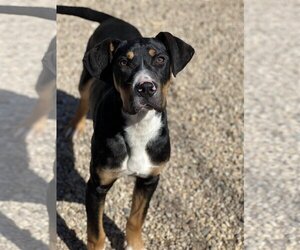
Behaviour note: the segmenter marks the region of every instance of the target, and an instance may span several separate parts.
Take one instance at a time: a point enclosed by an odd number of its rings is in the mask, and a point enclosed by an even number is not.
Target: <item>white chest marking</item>
[[[150,161],[149,157],[146,151],[146,146],[148,142],[158,136],[161,126],[161,115],[156,113],[154,110],[151,110],[139,121],[130,125],[125,128],[126,136],[127,141],[130,148],[130,154],[129,158],[126,158],[123,164],[123,169],[127,174],[132,175],[136,175],[142,177],[147,177],[151,172],[154,166]]]

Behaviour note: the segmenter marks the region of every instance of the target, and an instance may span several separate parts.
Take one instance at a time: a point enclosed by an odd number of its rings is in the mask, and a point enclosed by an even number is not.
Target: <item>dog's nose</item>
[[[157,89],[156,85],[152,82],[140,82],[142,83],[138,83],[135,88],[136,88],[136,91],[143,97],[150,97],[154,95]]]

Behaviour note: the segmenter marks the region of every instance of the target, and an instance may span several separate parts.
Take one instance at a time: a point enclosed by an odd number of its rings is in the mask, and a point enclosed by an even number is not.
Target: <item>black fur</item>
[[[154,164],[158,165],[169,160],[170,156],[171,149],[167,119],[167,114],[165,110],[163,113],[162,111],[162,123],[163,125],[160,131],[160,134],[153,140],[148,143],[146,147],[146,150],[151,160]]]

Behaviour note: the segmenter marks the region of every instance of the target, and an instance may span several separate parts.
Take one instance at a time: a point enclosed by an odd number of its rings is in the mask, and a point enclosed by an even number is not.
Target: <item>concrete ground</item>
[[[299,168],[300,156],[300,116],[299,109],[300,97],[299,64],[300,58],[299,5],[298,1],[268,1],[252,0],[246,1],[245,10],[245,107],[245,139],[244,143],[245,161],[244,169],[245,193],[245,247],[249,249],[276,250],[287,249],[292,250],[300,248],[300,172]]]
[[[172,157],[161,177],[159,186],[152,200],[143,231],[144,238],[148,249],[242,249],[243,245],[243,89],[243,6],[242,1],[123,1],[58,1],[58,4],[84,6],[112,14],[137,26],[144,36],[154,36],[161,31],[168,31],[181,38],[193,46],[197,52],[189,65],[178,75],[171,89],[168,101],[169,122],[172,145]],[[58,160],[57,171],[58,177],[58,200],[57,204],[58,216],[58,249],[83,249],[86,242],[86,218],[84,204],[85,182],[88,178],[90,154],[90,139],[92,132],[92,125],[90,121],[83,135],[69,143],[63,137],[63,129],[74,113],[78,100],[78,83],[82,67],[81,61],[89,37],[98,24],[75,17],[58,15],[57,19],[58,73],[57,83],[58,95],[57,107],[58,113],[58,144],[57,148]],[[107,249],[122,249],[126,219],[129,213],[134,179],[124,178],[117,181],[108,195],[105,210],[105,228],[108,236]]]
[[[55,140],[56,122],[52,114],[49,118],[44,129],[41,133],[28,133],[18,134],[19,127],[22,123],[31,113],[38,97],[35,88],[37,80],[42,68],[42,60],[51,40],[55,36],[56,30],[55,21],[32,17],[2,14],[0,10],[0,31],[1,35],[0,44],[0,73],[1,77],[0,86],[0,160],[0,238],[0,249],[48,249],[49,239],[48,225],[49,221],[46,204],[48,184],[53,177],[53,164],[55,160]],[[46,0],[29,1],[15,0],[2,0],[0,4],[5,5],[55,7],[52,1]]]
[[[144,238],[148,249],[242,249],[243,245],[243,85],[243,1],[178,1],[80,1],[58,1],[58,4],[85,6],[108,13],[125,20],[137,26],[144,36],[154,36],[161,31],[169,31],[195,47],[196,53],[190,64],[178,75],[171,89],[168,101],[169,124],[172,144],[172,158],[162,175],[159,186],[152,200],[143,231]],[[90,121],[83,135],[69,143],[62,136],[63,129],[74,113],[78,100],[78,83],[82,67],[81,60],[89,37],[98,24],[75,17],[58,15],[57,19],[58,71],[57,87],[58,91],[58,144],[57,148],[58,160],[58,200],[57,204],[58,216],[58,249],[83,249],[86,242],[86,219],[84,201],[85,182],[88,178],[90,154],[90,139],[92,132],[92,125]],[[107,249],[122,249],[126,219],[129,213],[134,179],[124,178],[117,181],[108,195],[105,210],[105,228],[108,236]]]

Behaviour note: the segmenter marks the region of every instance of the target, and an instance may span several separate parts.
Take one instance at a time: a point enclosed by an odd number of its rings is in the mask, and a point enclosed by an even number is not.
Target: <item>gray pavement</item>
[[[56,32],[55,22],[43,19],[26,16],[0,14],[0,73],[1,77],[0,84],[0,188],[0,249],[48,249],[49,239],[48,225],[49,221],[46,204],[48,184],[53,177],[53,164],[55,160],[55,138],[56,122],[53,116],[48,120],[44,129],[40,134],[26,133],[16,136],[19,127],[30,114],[37,101],[37,94],[35,90],[35,86],[42,67],[42,58]],[[11,1],[1,0],[0,5],[8,5],[54,7],[53,2],[48,0],[28,1]]]
[[[295,1],[246,1],[245,10],[245,107],[245,164],[244,168],[245,192],[245,245],[247,249],[300,249],[300,204],[299,200],[300,184],[299,154],[300,150],[300,100],[299,63],[300,59],[299,46],[299,3]]]

